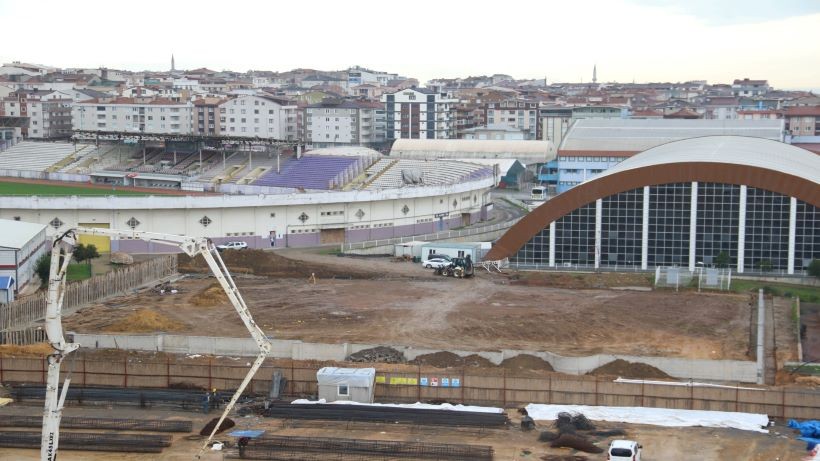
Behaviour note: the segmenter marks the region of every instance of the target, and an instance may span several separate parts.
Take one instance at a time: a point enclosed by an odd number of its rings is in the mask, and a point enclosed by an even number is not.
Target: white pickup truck
[[[641,456],[642,446],[635,441],[627,440],[613,440],[610,445],[607,451],[607,460],[612,461],[641,461]]]
[[[216,248],[220,251],[231,249],[239,250],[243,249],[247,249],[248,246],[246,242],[238,241],[231,241],[233,242],[228,242],[224,244],[217,245]]]

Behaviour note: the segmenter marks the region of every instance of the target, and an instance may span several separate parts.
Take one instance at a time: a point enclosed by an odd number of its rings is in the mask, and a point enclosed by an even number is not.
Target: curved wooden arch
[[[736,164],[709,162],[687,162],[662,164],[626,170],[583,183],[555,197],[537,208],[508,230],[495,244],[485,258],[487,260],[500,260],[512,256],[536,234],[552,222],[580,207],[601,198],[642,187],[672,183],[681,183],[694,181],[742,185],[763,189],[793,197],[820,208],[820,186],[816,183],[801,177],[763,168]]]

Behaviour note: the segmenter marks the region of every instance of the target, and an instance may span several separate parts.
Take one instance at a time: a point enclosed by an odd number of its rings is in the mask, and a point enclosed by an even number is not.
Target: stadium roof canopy
[[[417,159],[428,159],[455,158],[465,159],[474,158],[505,158],[516,159],[525,164],[538,163],[545,163],[555,158],[555,147],[551,142],[545,141],[523,140],[474,140],[452,139],[397,139],[391,149],[390,155],[394,157]]]
[[[361,146],[341,146],[339,147],[332,147],[315,149],[303,152],[309,155],[347,156],[382,156],[381,153],[373,149]]]
[[[513,226],[498,240],[485,259],[499,260],[513,255],[536,234],[556,220],[580,207],[608,196],[646,186],[687,182],[705,182],[744,185],[774,192],[801,200],[816,207],[820,207],[820,156],[806,150],[780,142],[752,137],[732,136],[708,136],[672,142],[650,149],[624,161],[592,179],[582,183],[544,203]]]
[[[559,147],[559,151],[616,151],[641,152],[662,144],[697,137],[723,135],[747,136],[781,141],[783,134],[783,120],[699,120],[671,119],[578,119],[569,129]]]

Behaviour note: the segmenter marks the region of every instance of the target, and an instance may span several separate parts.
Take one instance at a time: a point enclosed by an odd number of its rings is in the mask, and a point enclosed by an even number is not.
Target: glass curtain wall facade
[[[650,187],[648,250],[648,255],[647,259],[649,267],[660,266],[688,265],[689,255],[688,251],[690,230],[691,183],[674,183]]]
[[[643,200],[643,187],[607,197],[602,200],[601,241],[601,253],[600,264],[604,266],[629,266],[640,265],[642,252]]]
[[[727,267],[737,261],[738,241],[738,229],[740,193],[740,186],[727,184],[698,183],[697,206],[697,222],[695,261],[700,262],[707,266],[718,266]]]
[[[805,270],[813,259],[820,259],[820,209],[797,199],[796,204],[796,221],[795,244],[795,260],[794,265],[796,270]]]
[[[788,264],[788,253],[790,198],[785,196],[762,189],[748,188],[745,225],[744,266],[748,271],[765,271],[773,269],[786,269]]]
[[[605,197],[601,201],[600,268],[625,267],[640,268],[645,246],[646,270],[652,270],[657,266],[673,266],[690,267],[699,261],[706,266],[724,265],[737,273],[739,252],[743,253],[743,272],[787,271],[789,267],[789,247],[791,198],[771,191],[749,187],[745,189],[745,209],[741,210],[743,189],[738,185],[709,183],[697,183],[696,208],[692,208],[692,182],[648,186],[647,223],[644,223],[644,189],[640,188]],[[551,242],[549,225],[523,246],[511,260],[511,264],[525,267],[549,266],[550,243],[554,250],[554,267],[595,265],[596,243],[595,238],[596,202],[590,202],[553,222],[555,242]],[[811,205],[796,199],[794,230],[794,271],[804,271],[812,259],[820,259],[820,211]],[[696,231],[695,238],[690,240],[690,231],[693,227]],[[694,239],[694,252],[690,253],[690,243]],[[744,228],[743,243],[738,234]],[[690,263],[689,254],[694,255],[694,261]]]

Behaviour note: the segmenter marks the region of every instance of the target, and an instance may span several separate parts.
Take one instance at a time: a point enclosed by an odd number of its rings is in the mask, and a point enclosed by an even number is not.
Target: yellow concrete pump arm
[[[45,328],[50,343],[55,352],[48,357],[48,370],[42,432],[41,461],[55,461],[59,440],[59,427],[70,378],[66,378],[61,393],[59,387],[60,364],[65,357],[81,345],[73,343],[66,343],[61,322],[63,298],[65,293],[67,269],[78,235],[86,235],[134,239],[176,246],[192,258],[201,254],[259,348],[259,353],[251,368],[225,408],[217,424],[197,455],[198,458],[208,446],[216,432],[264,361],[271,349],[271,342],[254,321],[247,306],[215,246],[209,239],[202,237],[189,237],[180,235],[124,230],[77,227],[69,230],[55,237],[52,249]]]

